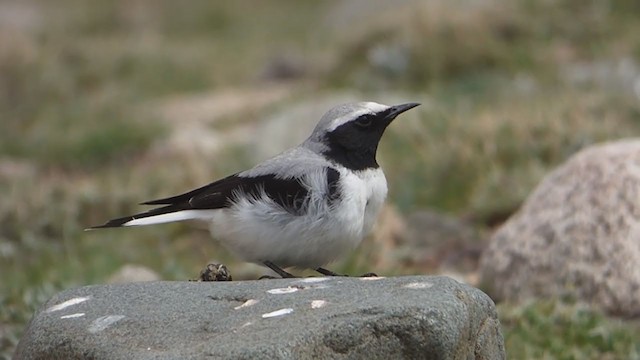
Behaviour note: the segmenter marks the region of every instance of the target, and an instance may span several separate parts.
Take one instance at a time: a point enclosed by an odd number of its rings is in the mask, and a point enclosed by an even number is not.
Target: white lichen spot
[[[296,282],[305,283],[314,283],[326,281],[330,279],[330,277],[310,277],[308,278],[304,278],[296,281]]]
[[[296,292],[300,290],[302,288],[294,286],[290,286],[286,288],[279,288],[268,290],[267,289],[267,293],[272,294],[287,294]]]
[[[313,300],[311,303],[311,308],[313,309],[317,309],[323,307],[327,304],[327,301],[323,300]]]
[[[45,311],[48,312],[52,312],[61,310],[74,305],[79,304],[86,301],[90,299],[90,297],[77,297],[72,299],[71,299],[56,305],[52,306]]]
[[[104,330],[113,324],[125,317],[124,315],[108,315],[100,317],[95,320],[89,325],[88,330],[91,333],[95,333],[100,332]]]
[[[294,311],[293,310],[292,308],[284,308],[279,310],[278,310],[268,313],[262,314],[262,318],[269,318],[281,316],[290,314]]]
[[[60,317],[60,319],[65,319],[76,318],[81,317],[85,315],[85,313],[73,313],[75,314],[65,315]]]
[[[367,277],[361,277],[360,280],[367,281],[372,281],[384,279],[386,277],[382,277],[371,276]]]
[[[258,303],[259,301],[260,300],[250,299],[249,299],[242,304],[233,308],[236,310],[254,305]]]
[[[433,286],[433,283],[427,282],[413,282],[415,283],[410,283],[403,286],[403,287],[411,289],[425,289],[429,288]]]

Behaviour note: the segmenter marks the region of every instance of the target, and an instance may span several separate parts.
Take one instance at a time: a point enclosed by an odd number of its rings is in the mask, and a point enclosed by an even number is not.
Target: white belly
[[[386,178],[380,169],[365,170],[354,174],[342,169],[339,189],[341,196],[329,206],[325,198],[310,202],[308,215],[298,216],[288,213],[269,201],[256,204],[248,201],[240,201],[232,207],[216,211],[212,220],[211,232],[226,247],[244,260],[258,263],[270,261],[281,267],[317,268],[345,255],[359,244],[364,236],[370,232],[386,196],[387,190]]]

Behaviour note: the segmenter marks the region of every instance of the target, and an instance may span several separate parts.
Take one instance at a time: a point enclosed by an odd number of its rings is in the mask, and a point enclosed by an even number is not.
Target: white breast
[[[378,169],[364,170],[357,175],[362,178],[368,191],[367,192],[367,201],[365,206],[363,230],[363,237],[369,234],[377,218],[386,197],[388,189],[386,179],[382,170],[379,167]]]

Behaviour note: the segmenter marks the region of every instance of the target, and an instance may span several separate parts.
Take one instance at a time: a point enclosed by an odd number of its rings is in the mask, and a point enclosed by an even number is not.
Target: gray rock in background
[[[518,301],[532,297],[569,296],[597,306],[611,314],[633,317],[640,314],[640,140],[628,140],[591,147],[575,155],[562,166],[547,176],[526,201],[520,210],[495,233],[481,261],[482,282],[490,288],[491,295],[497,298]]]
[[[149,359],[252,358],[289,359],[308,358],[332,359],[349,358],[385,359],[394,358],[447,359],[505,359],[504,345],[494,304],[488,296],[476,289],[445,277],[414,276],[391,278],[313,278],[214,283],[192,282],[153,282],[89,286],[65,291],[51,298],[34,316],[18,346],[16,359],[64,358],[69,359]]]

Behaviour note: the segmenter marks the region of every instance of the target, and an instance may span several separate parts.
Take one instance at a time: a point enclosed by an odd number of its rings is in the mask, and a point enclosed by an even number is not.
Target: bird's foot
[[[378,277],[377,273],[369,272],[361,275],[359,276],[361,277]]]
[[[319,267],[314,270],[321,274],[327,276],[335,276],[344,277],[348,277],[348,275],[340,274],[334,272],[330,270],[322,268],[323,267]]]

